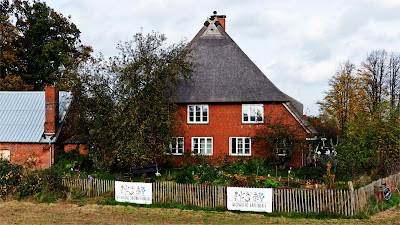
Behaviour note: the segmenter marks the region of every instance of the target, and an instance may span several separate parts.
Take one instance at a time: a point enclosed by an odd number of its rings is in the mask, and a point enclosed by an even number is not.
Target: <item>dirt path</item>
[[[398,206],[374,216],[369,220],[345,220],[339,219],[327,220],[305,219],[297,219],[273,217],[268,217],[258,214],[246,214],[227,212],[213,212],[156,208],[146,208],[126,206],[104,206],[91,204],[80,206],[63,202],[59,203],[45,204],[36,204],[29,202],[24,202],[11,201],[7,202],[0,202],[0,223],[3,224],[400,224],[400,210]]]

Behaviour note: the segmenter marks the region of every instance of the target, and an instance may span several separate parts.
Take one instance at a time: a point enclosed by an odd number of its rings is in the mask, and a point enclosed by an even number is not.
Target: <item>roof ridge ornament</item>
[[[217,15],[217,11],[213,11],[213,15],[210,16],[209,21],[215,21],[214,23],[216,26],[220,25],[225,31],[225,21],[226,15]]]
[[[203,24],[207,27],[203,34],[200,36],[223,36],[223,34],[218,30],[217,26],[220,25],[221,25],[218,20],[214,20],[214,21],[210,18]]]
[[[218,29],[217,27],[220,26],[224,29],[225,29],[225,20],[226,16],[224,15],[217,15],[217,11],[213,11],[213,15],[210,16],[204,24],[204,25],[206,28],[206,29],[201,36],[224,36]]]

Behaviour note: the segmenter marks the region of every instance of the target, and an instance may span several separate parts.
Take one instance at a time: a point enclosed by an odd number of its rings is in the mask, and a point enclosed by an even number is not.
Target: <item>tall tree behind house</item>
[[[329,84],[331,88],[326,94],[325,98],[317,103],[320,107],[321,115],[327,121],[331,119],[336,120],[339,126],[340,130],[344,130],[345,124],[350,120],[354,118],[360,113],[365,111],[366,100],[364,97],[367,93],[361,88],[361,82],[360,77],[356,75],[355,65],[349,61],[347,61],[341,64],[340,64],[334,76],[329,80]]]
[[[77,63],[77,59],[83,59],[82,55],[91,52],[91,48],[80,44],[80,30],[70,21],[70,17],[65,17],[48,6],[44,2],[36,1],[32,2],[28,1],[15,0],[10,2],[6,0],[1,3],[1,15],[2,25],[0,25],[2,57],[0,80],[0,90],[23,90],[27,89],[42,90],[45,85],[52,85],[61,83],[60,81],[71,68]]]

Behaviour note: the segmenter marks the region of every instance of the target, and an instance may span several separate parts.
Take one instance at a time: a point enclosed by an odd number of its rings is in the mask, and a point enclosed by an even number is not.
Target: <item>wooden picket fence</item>
[[[313,212],[317,213],[326,211],[338,214],[342,214],[348,216],[357,214],[357,207],[354,196],[354,193],[347,190],[321,189],[300,189],[294,188],[292,189],[274,189],[274,194],[273,205],[274,211],[281,212],[301,212],[306,213]]]
[[[399,193],[400,181],[400,173],[399,173],[388,176],[388,177],[377,180],[365,186],[360,188],[355,191],[354,192],[355,197],[357,206],[358,206],[358,212],[360,212],[364,211],[368,200],[372,197],[370,196],[376,195],[375,187],[376,187],[384,183],[386,183],[393,186],[393,191]]]
[[[175,202],[184,205],[190,205],[202,207],[226,207],[227,198],[226,193],[226,186],[197,185],[189,184],[177,184],[169,182],[163,182],[159,183],[153,183],[153,201],[158,202]]]
[[[355,215],[364,211],[368,200],[376,194],[375,187],[380,185],[385,182],[391,184],[397,191],[400,184],[400,172],[388,177],[375,181],[370,184],[353,191],[349,190],[323,189],[301,189],[295,188],[273,189],[273,210],[279,212],[299,212],[306,213],[313,212],[317,213],[322,212],[330,212],[350,216]],[[175,202],[184,205],[190,205],[202,207],[227,207],[227,186],[196,185],[190,184],[178,184],[170,182],[162,182],[160,183],[153,183],[153,202]],[[115,181],[95,179],[91,180],[87,179],[63,179],[63,184],[68,187],[72,191],[85,192],[89,197],[100,196],[108,192],[114,194]]]
[[[67,187],[68,187],[70,191],[76,192],[80,192],[85,194],[89,197],[103,196],[107,191],[108,192],[114,193],[115,188],[115,184],[114,180],[104,180],[95,178],[91,180],[92,179],[79,179],[66,178],[62,179],[62,184]]]

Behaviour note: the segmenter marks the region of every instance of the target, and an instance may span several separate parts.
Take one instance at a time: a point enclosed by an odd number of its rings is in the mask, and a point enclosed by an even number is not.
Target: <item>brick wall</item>
[[[0,150],[10,151],[10,162],[13,164],[17,164],[21,165],[27,162],[35,162],[35,166],[32,167],[35,169],[45,169],[50,167],[49,163],[50,157],[49,144],[45,143],[41,144],[42,143],[0,143]],[[52,164],[54,164],[54,145],[52,145]]]
[[[45,98],[46,106],[45,104],[46,109],[45,118],[46,118],[44,126],[44,133],[47,135],[54,135],[56,132],[56,128],[58,124],[59,112],[59,95],[58,88],[57,88],[53,86],[46,86],[45,89]]]
[[[184,151],[191,150],[191,137],[213,137],[213,153],[212,160],[229,154],[229,137],[252,137],[256,135],[256,130],[264,127],[263,125],[251,124],[242,124],[242,104],[231,104],[227,105],[219,104],[209,105],[209,124],[187,124],[187,105],[180,105],[177,109],[182,118],[181,123],[183,129],[179,132],[177,136],[184,136]],[[291,124],[295,126],[301,136],[305,139],[306,133],[304,130],[282,104],[264,104],[264,119],[268,118],[273,121],[279,121],[283,123]],[[265,151],[260,151],[267,146],[256,145],[252,142],[251,151],[252,157],[265,157],[268,153]],[[296,167],[301,165],[301,152],[295,156],[290,164]],[[173,160],[177,162],[181,162],[181,156],[175,156]],[[244,156],[229,156],[233,159]]]
[[[89,149],[87,145],[85,144],[65,144],[64,147],[64,151],[67,152],[75,151],[79,153],[80,154],[84,155],[88,155],[89,151]]]

